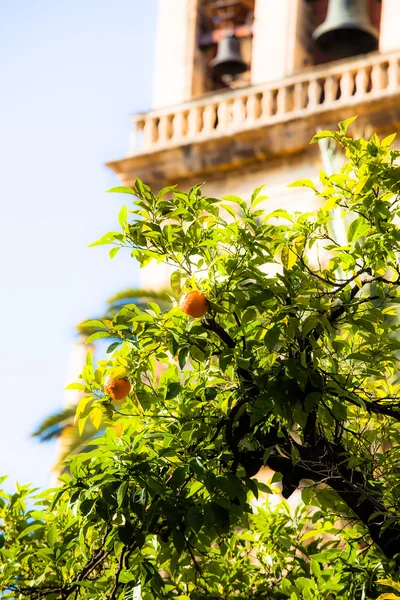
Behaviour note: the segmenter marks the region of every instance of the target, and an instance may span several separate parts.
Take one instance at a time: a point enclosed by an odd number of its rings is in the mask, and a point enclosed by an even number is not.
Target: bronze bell
[[[328,10],[326,19],[313,33],[313,37],[318,47],[322,52],[327,53],[334,59],[339,59],[366,53],[376,50],[378,46],[378,32],[372,25],[370,21],[367,9],[367,0],[329,0]]]
[[[243,60],[240,49],[240,41],[233,33],[225,36],[219,42],[216,56],[210,63],[214,74],[219,77],[226,75],[233,76],[240,74],[248,70],[248,65]]]

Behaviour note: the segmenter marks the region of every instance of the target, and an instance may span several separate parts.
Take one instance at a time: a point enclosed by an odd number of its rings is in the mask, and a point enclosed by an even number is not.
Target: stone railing
[[[130,156],[137,155],[204,140],[266,125],[306,116],[308,114],[328,111],[342,105],[352,105],[400,92],[400,51],[386,54],[372,54],[362,57],[321,66],[309,71],[277,81],[213,94],[175,106],[154,110],[134,117],[134,131],[132,136]]]

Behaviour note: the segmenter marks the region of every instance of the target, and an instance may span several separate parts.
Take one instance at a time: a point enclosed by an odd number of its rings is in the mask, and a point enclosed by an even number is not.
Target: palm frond
[[[47,417],[32,434],[32,437],[38,437],[41,442],[43,442],[59,438],[66,428],[73,426],[76,407],[73,406],[67,407]]]
[[[161,309],[166,310],[170,308],[172,303],[176,296],[172,290],[150,290],[138,288],[131,288],[119,292],[106,301],[108,306],[106,313],[95,318],[99,320],[111,318],[125,306],[130,304],[134,304],[143,310],[149,302],[155,302],[159,305]],[[93,326],[85,327],[86,320],[77,325],[76,328],[80,334],[87,336],[101,330]]]
[[[171,303],[171,299],[175,299],[175,293],[171,290],[152,290],[136,288],[132,288],[119,292],[106,301],[109,305],[113,305],[118,302],[128,303],[131,299],[135,300],[139,299],[141,303],[145,303],[147,300],[164,302]]]

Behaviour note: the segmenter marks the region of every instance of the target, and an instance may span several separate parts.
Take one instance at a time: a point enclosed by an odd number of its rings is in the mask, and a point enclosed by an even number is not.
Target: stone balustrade
[[[238,131],[250,130],[267,125],[304,117],[309,114],[322,113],[341,106],[352,106],[371,99],[379,99],[400,92],[400,51],[383,54],[377,53],[320,66],[281,80],[212,94],[176,106],[153,110],[143,114],[134,116],[134,130],[131,140],[130,156],[137,156],[151,152],[233,134]]]

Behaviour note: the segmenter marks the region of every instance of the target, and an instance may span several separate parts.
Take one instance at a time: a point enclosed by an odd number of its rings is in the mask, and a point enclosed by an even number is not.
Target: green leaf
[[[181,285],[182,273],[178,270],[172,273],[170,278],[170,282],[171,288],[175,293],[178,297],[181,293],[182,289],[181,290]]]
[[[186,544],[184,535],[178,530],[175,529],[173,532],[172,539],[173,539],[173,543],[178,553],[178,554],[182,553],[184,549]]]
[[[192,358],[199,362],[203,362],[205,358],[205,354],[198,346],[192,345],[190,348],[190,354]]]
[[[88,414],[87,416],[83,416],[78,419],[77,418],[78,424],[78,431],[80,436],[81,436],[85,427],[86,422],[88,418]]]
[[[293,465],[296,465],[300,460],[300,455],[298,450],[293,444],[291,447],[291,458]]]
[[[238,367],[243,368],[241,369],[247,370],[250,368],[251,360],[250,358],[246,358],[238,357],[237,359],[237,363]]]
[[[112,337],[110,333],[107,331],[99,331],[101,332],[96,332],[92,334],[86,339],[85,344],[90,344],[90,343],[99,339]]]
[[[253,209],[260,203],[268,199],[268,196],[259,196],[259,195],[261,191],[265,186],[265,184],[262,184],[262,185],[255,189],[252,194],[251,197],[251,209]]]
[[[188,495],[187,493],[187,498],[189,498],[194,495],[202,489],[204,488],[204,486],[202,482],[198,481],[194,481],[191,485],[189,491]]]
[[[271,484],[273,483],[280,482],[282,479],[282,474],[279,472],[275,472],[271,479]]]
[[[116,186],[106,191],[109,193],[124,193],[134,195],[136,195],[133,189],[126,186]]]
[[[130,481],[126,480],[119,487],[117,493],[117,499],[118,507],[120,507],[123,505],[129,486],[129,482]]]
[[[181,390],[181,384],[178,382],[172,382],[168,384],[168,386],[166,396],[167,400],[175,398],[180,392]]]
[[[116,240],[118,240],[119,241],[122,235],[118,232],[109,232],[101,237],[100,239],[88,245],[90,246],[87,247],[95,247],[95,246],[111,244]]]
[[[251,205],[253,205],[253,203],[258,197],[261,191],[265,186],[265,184],[262,184],[262,185],[256,188],[253,192],[251,196]]]
[[[379,579],[381,580],[377,580],[376,583],[389,587],[391,587],[397,591],[400,592],[400,583],[393,581],[395,580],[389,579]]]
[[[109,251],[109,255],[110,259],[113,259],[117,253],[118,253],[121,248],[121,246],[118,246],[113,248]]]
[[[274,325],[271,329],[269,329],[265,335],[264,340],[267,347],[271,353],[274,349],[279,339],[279,338],[281,331],[280,327],[278,325]]]
[[[102,411],[99,407],[95,407],[89,412],[90,419],[96,429],[99,429],[102,419],[103,413],[102,415]]]
[[[233,207],[232,207],[229,205],[221,203],[220,206],[221,208],[225,210],[235,219],[237,218],[237,214]]]
[[[262,393],[257,396],[256,400],[252,409],[251,418],[251,425],[253,425],[259,421],[263,420],[265,416],[269,414],[273,406],[272,398],[266,393]]]
[[[333,399],[331,409],[334,416],[338,421],[345,421],[347,417],[347,408],[345,403],[344,402],[334,401]]]
[[[347,133],[348,127],[358,118],[357,114],[356,116],[351,117],[343,121],[339,122],[338,127],[339,125],[339,130],[342,135],[346,135]]]
[[[331,138],[338,139],[338,135],[337,132],[330,131],[328,130],[323,130],[325,131],[321,131],[314,135],[310,143],[314,143],[319,141],[319,140],[327,138]]]
[[[282,249],[281,254],[281,261],[284,267],[289,270],[293,267],[297,260],[297,256],[293,249],[285,245]]]
[[[68,385],[63,389],[68,390],[72,390],[83,391],[87,388],[86,387],[84,384],[77,382],[75,382]]]
[[[222,199],[239,205],[242,209],[244,211],[248,210],[247,209],[247,206],[245,201],[241,198],[239,196],[233,195],[226,195],[228,196],[223,196]]]
[[[306,187],[311,189],[316,192],[317,192],[317,190],[313,181],[309,179],[304,179],[302,180],[298,180],[286,186],[290,188],[295,187]]]
[[[177,185],[173,185],[171,186],[167,186],[161,189],[157,195],[157,199],[159,199],[168,193],[172,191],[177,188]]]
[[[93,354],[91,350],[88,350],[87,354],[86,355],[86,366],[93,370]]]
[[[381,145],[383,148],[387,148],[391,146],[392,142],[393,142],[397,135],[397,133],[394,133],[382,139],[381,144]]]
[[[201,529],[203,522],[203,516],[200,510],[195,506],[191,506],[188,511],[185,519],[188,526],[191,529],[196,533]]]
[[[54,523],[48,530],[46,538],[48,544],[52,549],[54,546],[57,535],[57,531],[56,526]]]
[[[79,402],[76,411],[76,420],[78,420],[85,410],[89,402],[93,401],[93,396],[91,395],[87,395],[89,396],[84,396]]]
[[[304,407],[307,413],[311,412],[318,404],[321,398],[321,394],[318,392],[311,392],[305,397]]]
[[[353,190],[353,194],[356,195],[360,193],[363,189],[370,178],[370,176],[369,174],[360,178]]]
[[[18,535],[16,539],[22,539],[22,538],[27,536],[35,531],[39,529],[43,529],[45,524],[41,523],[36,523],[27,527]]]
[[[348,242],[353,242],[354,240],[358,240],[361,236],[365,234],[369,227],[368,223],[367,223],[363,217],[358,217],[352,221],[348,229],[347,234],[347,238]]]
[[[121,340],[116,342],[115,342],[110,345],[106,350],[107,354],[109,354],[111,353],[121,345],[122,341]]]
[[[95,320],[89,320],[84,322],[81,326],[83,328],[91,328],[108,329],[107,327],[102,321],[93,319]]]
[[[124,204],[121,208],[119,213],[118,216],[118,220],[121,227],[124,230],[127,224],[128,218],[128,211],[126,205]]]

